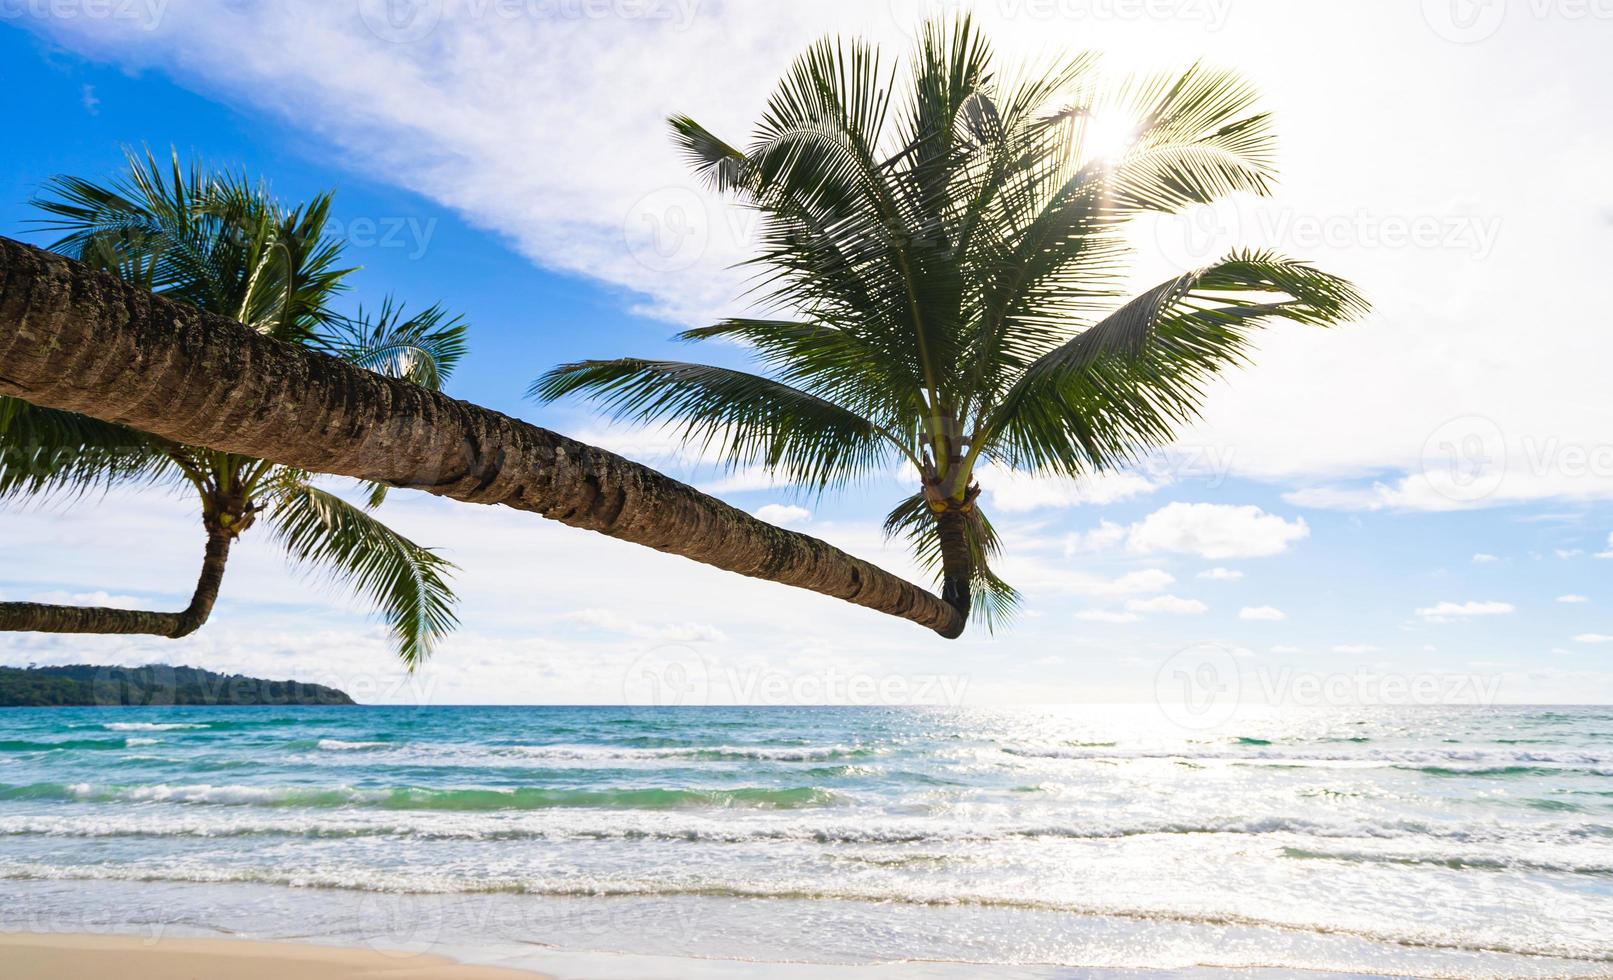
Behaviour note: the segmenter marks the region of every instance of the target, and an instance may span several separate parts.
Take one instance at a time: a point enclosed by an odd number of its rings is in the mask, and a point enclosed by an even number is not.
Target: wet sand
[[[152,943],[137,937],[98,935],[18,933],[0,935],[0,972],[9,980],[156,980],[276,980],[294,976],[302,980],[544,980],[543,975],[526,971],[458,964],[443,957],[427,955],[396,955],[369,950],[237,940],[165,938]]]

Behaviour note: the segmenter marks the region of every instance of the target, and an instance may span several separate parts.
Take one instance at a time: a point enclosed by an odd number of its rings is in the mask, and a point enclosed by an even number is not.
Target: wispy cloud
[[[1417,609],[1415,614],[1429,622],[1445,622],[1450,620],[1481,616],[1489,616],[1509,614],[1515,612],[1515,606],[1509,603],[1494,601],[1471,601],[1459,603],[1448,601],[1443,601],[1435,605]]]
[[[1187,615],[1200,614],[1209,610],[1208,605],[1198,599],[1183,598],[1172,595],[1163,595],[1146,599],[1132,599],[1127,602],[1126,607],[1129,611],[1136,613],[1160,613],[1174,615]]]

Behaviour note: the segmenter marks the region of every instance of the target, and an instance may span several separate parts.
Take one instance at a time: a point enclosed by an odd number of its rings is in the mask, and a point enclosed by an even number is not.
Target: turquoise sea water
[[[467,950],[558,972],[579,952],[827,965],[915,961],[922,976],[1078,976],[1085,969],[1228,967],[1436,976],[1613,975],[1613,708],[1379,708],[1272,712],[1216,736],[1172,730],[1144,708],[1001,709],[819,708],[154,708],[0,711],[0,929],[176,930],[375,944],[388,949]]]

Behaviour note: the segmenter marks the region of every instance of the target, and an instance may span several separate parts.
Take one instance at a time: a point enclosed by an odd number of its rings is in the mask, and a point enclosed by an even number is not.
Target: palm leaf
[[[270,487],[267,517],[280,544],[295,564],[322,571],[350,586],[354,594],[374,603],[390,627],[400,656],[411,671],[427,660],[437,642],[456,625],[453,594],[446,578],[455,567],[430,549],[415,544],[358,507],[308,483],[304,475],[284,468]]]
[[[1236,253],[1204,270],[1166,281],[1128,303],[1105,320],[1037,360],[1007,392],[982,430],[997,443],[993,456],[1020,469],[1047,469],[1069,475],[1134,460],[1141,451],[1169,443],[1177,426],[1197,418],[1205,381],[1243,358],[1254,330],[1278,318],[1323,327],[1364,314],[1367,305],[1348,283],[1305,264],[1265,252]]]
[[[890,447],[903,448],[893,435],[849,409],[768,378],[729,369],[689,363],[630,359],[587,361],[557,366],[532,385],[528,395],[549,401],[580,391],[589,392],[613,417],[642,423],[672,421],[680,424],[685,437],[715,451],[732,466],[756,461],[789,481],[817,489],[838,485],[889,462]]]
[[[387,297],[373,319],[368,318],[361,307],[355,317],[330,318],[316,339],[316,345],[333,355],[372,372],[412,382],[439,391],[466,351],[466,325],[461,317],[451,316],[439,306],[432,306],[413,316],[404,316],[404,307]]]
[[[0,396],[0,500],[26,496],[75,496],[127,483],[147,484],[176,479],[180,476],[171,458],[165,454],[159,441],[129,428],[62,411],[41,408],[15,398]]]

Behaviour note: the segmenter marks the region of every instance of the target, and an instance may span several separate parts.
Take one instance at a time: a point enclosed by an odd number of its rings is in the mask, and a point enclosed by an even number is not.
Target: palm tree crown
[[[329,305],[351,270],[340,266],[342,245],[325,231],[331,202],[328,193],[290,210],[274,199],[265,185],[173,160],[164,167],[149,153],[128,155],[128,171],[107,185],[66,176],[52,179],[36,204],[49,215],[44,226],[63,234],[53,248],[156,293],[232,318],[275,339],[312,347],[380,373],[439,388],[465,351],[465,325],[436,306],[409,317],[389,299],[375,315],[338,316]],[[0,628],[77,632],[143,632],[176,637],[195,631],[211,612],[231,543],[262,517],[296,566],[333,575],[380,608],[405,663],[416,666],[455,622],[446,560],[385,526],[369,511],[380,504],[386,488],[371,486],[366,508],[316,486],[307,472],[271,462],[173,442],[113,424],[0,396],[0,500],[82,493],[127,484],[158,484],[197,494],[208,539],[202,573],[190,607],[177,615],[0,602]]]
[[[944,597],[964,614],[978,595],[988,622],[1011,609],[1017,594],[989,568],[999,544],[976,500],[979,463],[1071,477],[1124,464],[1170,442],[1178,426],[1196,417],[1207,380],[1246,357],[1252,329],[1277,318],[1325,326],[1359,315],[1365,304],[1347,282],[1268,251],[1238,252],[1123,301],[1124,225],[1145,212],[1171,212],[1236,193],[1267,194],[1274,179],[1272,127],[1249,86],[1231,74],[1200,68],[1100,87],[1091,54],[1013,80],[996,66],[988,44],[967,18],[925,27],[903,84],[865,42],[824,40],[801,54],[772,96],[748,146],[739,149],[684,116],[670,120],[676,139],[708,183],[760,213],[756,292],[763,305],[789,313],[776,319],[731,319],[680,334],[685,341],[725,338],[750,346],[768,374],[662,360],[622,359],[561,364],[532,386],[544,400],[585,391],[621,418],[678,422],[687,436],[717,447],[730,463],[760,462],[786,481],[820,490],[901,461],[917,471],[920,488],[889,514],[886,532],[909,539],[922,562],[937,571]]]

